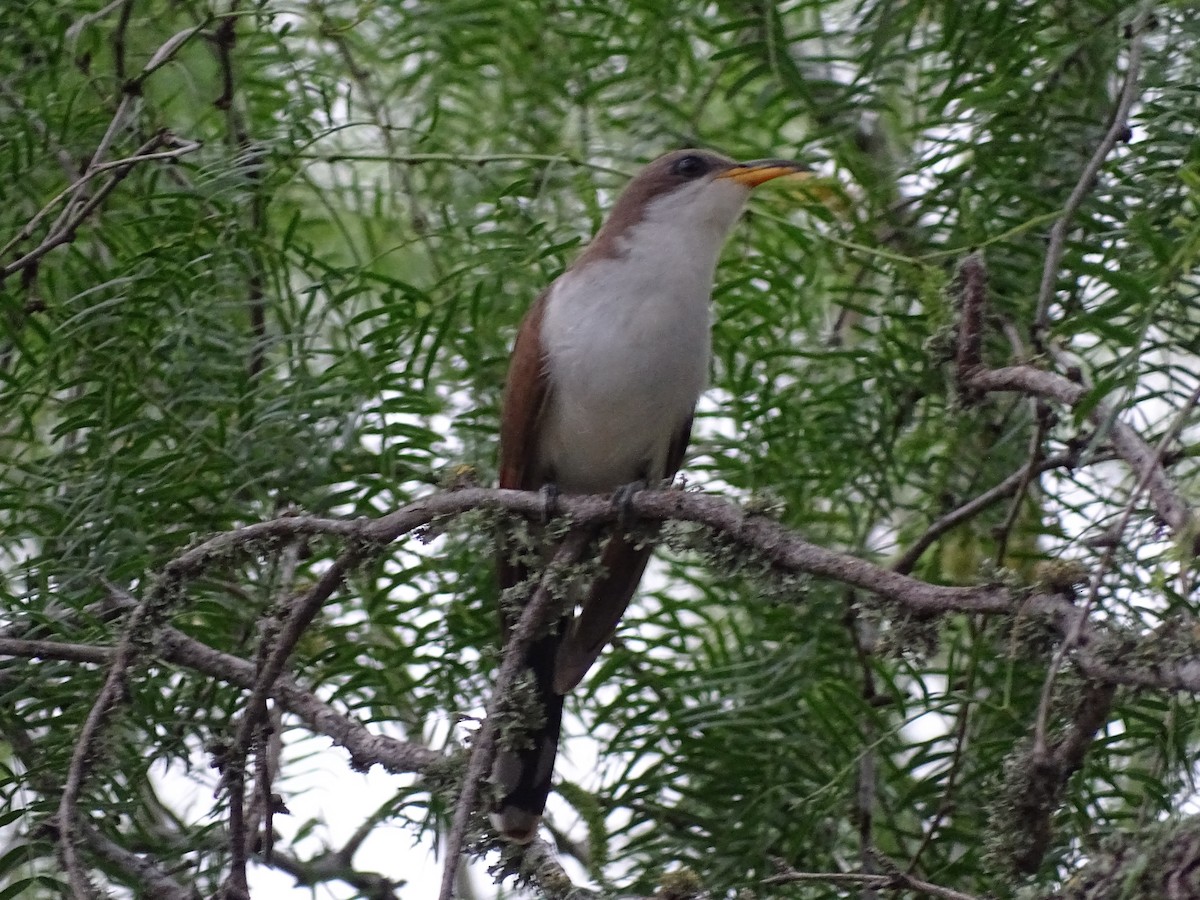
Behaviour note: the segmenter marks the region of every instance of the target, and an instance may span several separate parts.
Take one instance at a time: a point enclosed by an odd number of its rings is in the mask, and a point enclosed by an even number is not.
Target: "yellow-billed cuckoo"
[[[637,482],[653,486],[676,475],[688,442],[695,405],[707,382],[711,348],[710,301],[717,258],[753,187],[776,177],[806,172],[800,164],[779,159],[739,163],[708,151],[682,149],[651,162],[626,186],[605,223],[576,261],[537,298],[522,322],[514,346],[502,405],[500,487],[530,490],[549,486],[566,493],[608,493]],[[491,821],[511,841],[526,842],[533,838],[549,792],[559,736],[564,694],[579,682],[610,638],[641,577],[651,550],[616,532],[603,548],[600,574],[586,590],[577,616],[566,615],[556,630],[533,643],[526,659],[546,715],[528,737],[498,751],[492,774],[496,797]],[[500,578],[504,588],[523,582],[529,573],[502,551]]]

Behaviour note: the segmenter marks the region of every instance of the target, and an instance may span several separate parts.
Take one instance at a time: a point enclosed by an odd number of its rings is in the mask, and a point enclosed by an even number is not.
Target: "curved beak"
[[[717,175],[715,179],[730,179],[749,188],[753,188],[767,181],[782,177],[811,178],[814,173],[806,166],[798,162],[778,159],[765,159],[736,164],[727,170]]]

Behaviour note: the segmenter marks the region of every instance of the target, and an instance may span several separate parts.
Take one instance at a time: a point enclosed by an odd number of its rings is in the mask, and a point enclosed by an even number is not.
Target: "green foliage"
[[[0,628],[14,636],[109,647],[121,632],[113,596],[147,597],[164,565],[205,536],[293,511],[348,517],[378,515],[434,490],[447,467],[464,464],[493,481],[499,395],[514,329],[528,303],[568,264],[636,165],[677,145],[708,145],[740,157],[797,156],[836,178],[846,197],[828,205],[765,189],[724,254],[715,299],[713,389],[702,403],[686,473],[691,484],[769,508],[812,541],[888,563],[942,516],[1037,458],[1071,452],[1079,467],[1050,472],[943,535],[913,571],[931,583],[1036,582],[1039,561],[1069,559],[1091,573],[1106,556],[1096,534],[1119,520],[1135,482],[1087,414],[1102,405],[1154,443],[1182,415],[1182,452],[1171,446],[1170,473],[1184,496],[1198,496],[1194,440],[1200,243],[1200,15],[1186,3],[1155,10],[1131,121],[1068,228],[1046,334],[1031,338],[1049,231],[1108,127],[1129,56],[1131,9],[1119,0],[919,3],[819,0],[663,4],[660,0],[310,2],[32,0],[0,9],[0,247],[48,208],[0,266],[38,247],[68,204],[56,199],[89,164],[125,160],[163,130],[200,148],[128,167],[110,194],[60,245],[0,282]],[[647,894],[681,865],[716,897],[758,891],[777,865],[827,872],[864,864],[864,842],[920,877],[975,893],[1012,879],[1012,851],[985,865],[981,847],[1013,846],[996,804],[1018,781],[1054,642],[1044,622],[919,619],[830,581],[792,582],[707,540],[682,532],[590,680],[568,704],[567,736],[592,735],[601,763],[562,791],[587,825],[578,829],[599,882]],[[360,566],[310,628],[289,667],[305,685],[362,722],[441,750],[458,746],[458,717],[482,709],[497,662],[492,519],[477,513]],[[190,821],[157,797],[167,763],[205,785],[205,754],[230,740],[243,689],[142,658],[80,802],[106,836],[181,869],[207,895],[228,864],[213,819]],[[54,896],[57,874],[48,831],[77,734],[104,678],[102,665],[14,658],[0,662],[0,896]],[[1053,840],[1025,886],[1051,891],[1110,834],[1157,820],[1192,792],[1193,700],[1149,691],[1121,695],[1053,818]],[[263,620],[327,569],[340,544],[319,540],[230,556],[165,600],[168,622],[214,648],[253,660]],[[1170,625],[1190,610],[1188,553],[1172,548],[1143,498],[1101,584],[1097,615],[1138,639],[1157,632],[1162,661],[1194,653],[1195,634]],[[1078,369],[1090,392],[1074,413],[1007,394],[965,404],[951,381],[955,264],[980,247],[991,277],[983,362]],[[413,832],[445,827],[447,797],[401,775],[388,819]],[[1076,687],[1059,684],[1051,727],[1068,728]],[[199,29],[131,88],[169,38]],[[119,169],[93,172],[84,200]],[[792,885],[771,896],[829,896]]]

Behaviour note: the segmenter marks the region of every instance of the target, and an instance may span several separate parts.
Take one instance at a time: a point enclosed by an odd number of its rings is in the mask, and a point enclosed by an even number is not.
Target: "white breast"
[[[537,455],[564,491],[601,493],[646,476],[652,481],[663,477],[668,447],[693,410],[707,380],[711,348],[710,297],[717,256],[737,211],[715,219],[712,227],[664,227],[652,213],[630,230],[620,258],[596,260],[561,277],[551,289],[541,333],[552,388],[544,421]],[[725,202],[740,205],[745,193],[731,194]]]

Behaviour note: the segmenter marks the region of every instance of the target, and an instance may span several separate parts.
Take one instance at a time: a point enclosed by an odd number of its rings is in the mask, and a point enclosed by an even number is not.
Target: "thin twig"
[[[0,269],[0,283],[12,273],[36,264],[50,250],[73,239],[77,229],[129,173],[137,162],[142,162],[150,148],[168,144],[173,150],[154,158],[177,157],[198,148],[198,143],[181,143],[168,132],[161,132],[144,145],[134,156],[113,166],[114,174],[90,199],[81,199],[83,191],[95,174],[106,169],[103,161],[130,114],[146,80],[157,70],[171,61],[186,44],[202,30],[203,24],[179,32],[160,45],[136,77],[123,83],[121,97],[104,133],[83,169],[83,177],[68,189],[68,198],[62,211],[48,230],[47,237],[34,249],[9,265]],[[128,3],[124,8],[114,38],[114,51],[118,69],[124,70],[124,35],[130,8]],[[61,195],[49,204],[0,252],[1,256],[31,233],[36,222],[61,199]],[[121,3],[112,3],[101,12],[105,15],[118,7]],[[85,28],[82,20],[71,27]]]
[[[1200,379],[1197,385],[1167,430],[1161,437],[1147,465],[1141,473],[1111,533],[1113,538],[1107,545],[1099,564],[1091,571],[1088,594],[1080,608],[1080,614],[1055,653],[1043,684],[1035,724],[1033,750],[1035,759],[1040,759],[1046,755],[1046,732],[1054,684],[1066,658],[1079,644],[1091,610],[1097,601],[1101,583],[1111,566],[1117,547],[1121,545],[1124,532],[1132,516],[1143,491],[1155,474],[1161,471],[1161,464],[1169,446],[1182,430],[1191,411],[1200,400]]]
[[[161,869],[157,864],[128,850],[111,840],[90,824],[82,824],[81,836],[96,856],[107,863],[124,871],[143,886],[145,896],[160,900],[199,900],[199,893],[193,888],[186,888]]]
[[[117,25],[110,40],[112,46],[114,74],[117,82],[122,85],[126,79],[126,36],[135,0],[124,0],[124,4],[121,9]]]
[[[1092,407],[1088,417],[1097,425],[1110,427],[1109,441],[1117,454],[1144,483],[1159,517],[1180,538],[1190,535],[1192,514],[1188,504],[1176,487],[1172,484],[1152,447],[1130,426],[1118,419],[1106,403],[1100,402]],[[1087,388],[1059,374],[1028,365],[1019,365],[1001,368],[981,370],[970,377],[970,385],[985,392],[1013,392],[1050,399],[1073,408],[1088,395]]]
[[[146,623],[152,614],[152,605],[144,603],[134,608],[128,615],[122,637],[114,652],[108,673],[97,697],[87,715],[74,746],[57,812],[59,854],[71,888],[76,898],[94,898],[99,896],[85,870],[79,851],[81,823],[78,817],[78,800],[94,759],[96,744],[112,713],[118,708],[126,690],[128,673],[138,655],[137,644]]]
[[[50,659],[81,663],[110,663],[115,651],[112,647],[41,640],[22,639],[0,636],[0,656],[7,656],[32,659]]]
[[[91,168],[66,188],[61,191],[30,219],[22,228],[0,251],[0,256],[5,255],[17,244],[29,238],[40,222],[59,203],[77,193],[96,177],[111,170],[130,167],[138,163],[158,160],[173,159],[199,148],[199,143],[182,144],[169,150],[153,152],[153,147],[162,143],[162,136],[156,136],[145,144],[131,156],[99,164]]]
[[[969,520],[1000,500],[1019,491],[1032,476],[1057,468],[1071,468],[1079,462],[1074,454],[1059,454],[1040,461],[1031,460],[1003,481],[934,521],[891,567],[893,571],[903,574],[909,574],[926,550],[942,535],[956,526]]]
[[[258,237],[264,237],[266,218],[266,199],[263,188],[264,166],[261,149],[253,145],[244,114],[235,102],[236,82],[234,71],[233,49],[236,45],[240,0],[234,0],[216,28],[211,41],[221,75],[222,90],[213,105],[224,112],[227,124],[228,141],[249,164],[244,167],[249,196],[248,213],[250,231]],[[264,370],[267,346],[267,309],[264,287],[263,264],[257,252],[250,256],[249,273],[246,280],[248,317],[252,341],[247,366],[248,377],[255,379]]]
[[[64,36],[72,46],[78,39],[81,33],[87,28],[106,17],[129,0],[113,0],[109,4],[94,12],[83,15],[74,21],[67,29]]]
[[[278,640],[260,668],[242,714],[236,734],[226,760],[224,784],[229,793],[230,873],[223,887],[223,895],[230,898],[239,898],[248,894],[246,878],[246,824],[244,812],[245,767],[250,748],[266,711],[266,701],[290,654],[325,601],[341,584],[345,574],[364,559],[365,547],[353,546],[341,554],[307,593],[296,600],[280,631]]]
[[[0,250],[0,256],[4,256],[15,247],[30,237],[44,218],[60,203],[66,200],[64,208],[47,231],[47,235],[53,235],[62,230],[64,222],[68,220],[79,195],[91,180],[111,167],[120,168],[138,159],[141,155],[154,149],[160,143],[160,137],[156,135],[134,152],[133,156],[117,162],[114,167],[112,163],[104,164],[88,163],[82,174],[45,204]]]
[[[281,721],[280,710],[276,705],[265,711],[266,723],[260,726],[256,736],[255,758],[256,770],[257,805],[262,822],[251,827],[250,834],[262,832],[262,855],[269,863],[274,849],[274,835],[273,818],[277,805],[272,789],[273,776],[279,769],[279,762],[282,754]],[[275,590],[281,600],[292,592],[300,557],[300,542],[292,542],[283,550],[279,564],[275,567],[277,576]],[[278,617],[272,615],[265,630],[270,634],[270,640],[264,639],[260,644],[260,649],[270,646],[274,636]]]
[[[738,504],[718,496],[673,490],[640,492],[629,501],[635,514],[648,521],[659,522],[670,520],[695,523],[713,529],[740,545],[755,549],[782,571],[819,576],[863,589],[897,603],[914,613],[973,612],[995,615],[1013,612],[1017,603],[1005,587],[990,585],[958,587],[926,583],[861,559],[810,543],[777,521],[744,511]],[[344,520],[305,516],[286,516],[224,532],[184,552],[169,564],[163,575],[191,580],[232,552],[244,552],[282,540],[321,535],[351,539],[381,548],[400,537],[438,520],[481,508],[499,509],[534,518],[543,514],[544,501],[537,492],[475,487],[433,494],[376,519]],[[608,495],[573,495],[560,497],[563,512],[579,525],[612,525],[617,518]],[[973,377],[988,389],[1016,390],[1027,366],[1011,370],[993,370],[986,374],[1001,378]],[[342,572],[342,565],[336,574],[327,573],[322,590]],[[1051,385],[1059,377],[1050,375]]]
[[[285,675],[281,675],[275,682],[272,699],[307,724],[315,732],[324,734],[349,751],[355,768],[364,770],[374,763],[393,773],[421,772],[443,758],[440,754],[421,745],[371,733],[355,719],[345,716]],[[244,688],[253,688],[257,675],[255,664],[215,649],[169,626],[160,629],[155,653],[166,661],[192,669]],[[112,584],[107,584],[112,600],[123,609],[133,609],[137,604],[136,600]],[[50,659],[54,654],[44,647],[42,652]],[[36,642],[50,647],[61,646],[46,642]],[[102,648],[111,655],[110,648]]]
[[[117,134],[124,125],[126,117],[133,103],[134,95],[126,91],[122,96],[103,136],[93,152],[84,168],[85,172],[99,165],[108,152]]]
[[[996,541],[995,558],[997,565],[1004,565],[1008,552],[1009,541],[1018,520],[1039,461],[1043,457],[1045,440],[1051,424],[1052,417],[1048,408],[1039,399],[1031,398],[1027,401],[1030,407],[1035,424],[1028,443],[1028,464],[1023,467],[1024,476],[1013,493],[1013,500],[1000,527]]]
[[[1142,3],[1130,26],[1131,40],[1122,89],[1108,129],[1084,168],[1059,217],[1051,228],[1031,333],[1032,344],[1038,349],[1043,348],[1043,335],[1049,323],[1049,308],[1053,297],[1064,252],[1067,232],[1075,215],[1090,192],[1105,161],[1128,127],[1128,117],[1136,96],[1150,3]]]
[[[968,378],[982,363],[982,340],[987,297],[987,272],[982,253],[975,250],[960,263],[956,279],[960,286],[958,302],[959,320],[955,362],[956,379],[960,387],[966,384]]]
[[[59,808],[61,844],[65,868],[80,896],[88,896],[88,883],[78,856],[74,826],[79,795],[102,733],[112,713],[126,700],[126,676],[135,659],[134,643],[147,645],[185,583],[233,553],[244,552],[285,539],[324,534],[352,539],[352,549],[343,553],[307,595],[295,604],[276,649],[257,677],[239,729],[235,752],[244,753],[257,722],[251,712],[274,690],[286,659],[324,600],[337,588],[348,569],[401,536],[441,518],[480,508],[503,508],[528,516],[541,516],[545,503],[539,493],[485,488],[466,488],[425,497],[378,519],[344,520],[288,516],[223,533],[181,554],[164,568],[146,599],[130,613],[104,683],[76,741]],[[636,515],[648,521],[674,520],[697,523],[721,532],[736,545],[753,548],[782,571],[815,575],[869,591],[914,612],[1010,614],[1019,607],[1051,616],[1063,628],[1076,628],[1081,636],[1092,634],[1085,617],[1068,602],[1051,593],[1036,593],[1019,601],[1005,585],[950,586],[930,584],[803,540],[780,523],[748,512],[724,498],[679,491],[644,491],[634,496],[629,504]],[[1160,459],[1131,428],[1115,422],[1111,439],[1155,495],[1157,485],[1160,513],[1169,524],[1187,524],[1191,513],[1167,480]],[[970,380],[983,390],[1012,390],[1058,397],[1071,404],[1083,397],[1083,388],[1056,375],[1026,366],[977,373]],[[562,508],[579,525],[612,524],[618,515],[607,495],[560,497]],[[1200,687],[1200,667],[1179,666],[1171,675],[1179,689]],[[241,790],[240,776],[231,789]]]
[[[67,208],[40,244],[21,257],[9,264],[0,268],[0,281],[12,274],[37,262],[54,248],[73,240],[77,230],[89,216],[129,174],[137,164],[147,159],[158,159],[175,158],[199,149],[200,143],[190,142],[175,146],[172,150],[155,153],[149,153],[152,149],[173,138],[167,133],[162,133],[149,141],[136,153],[113,167],[115,173],[87,200],[75,207],[73,200],[67,202]]]
[[[144,602],[130,607],[120,642],[113,648],[80,647],[55,642],[0,638],[0,653],[8,655],[67,659],[90,662],[109,661],[109,672],[77,738],[60,800],[57,818],[59,851],[74,894],[84,898],[97,896],[87,876],[79,854],[80,826],[77,807],[83,784],[93,764],[99,738],[108,721],[124,699],[128,674],[140,654],[146,631],[153,629],[155,603]],[[377,762],[396,772],[419,772],[442,757],[428,748],[370,734],[358,723],[337,712],[284,677],[275,681],[274,690],[281,703],[318,731],[326,734],[349,750],[358,768]],[[253,687],[257,681],[252,663],[219,652],[168,627],[159,636],[159,649],[164,658],[246,687]]]
[[[372,733],[357,720],[341,713],[287,676],[281,676],[276,680],[271,696],[283,709],[296,716],[315,732],[326,735],[349,752],[355,770],[365,770],[375,763],[394,773],[421,772],[443,759],[442,755],[422,745]],[[257,675],[253,663],[218,651],[172,628],[164,628],[159,637],[159,653],[163,659],[248,689],[253,687]]]
[[[979,900],[976,897],[919,879],[898,871],[888,874],[802,872],[789,870],[762,880],[764,884],[774,885],[808,883],[821,883],[865,886],[882,889],[909,890],[946,900]]]
[[[525,668],[527,652],[561,601],[555,583],[564,569],[574,565],[580,558],[593,532],[589,529],[576,528],[565,539],[544,571],[537,588],[510,634],[504,648],[504,657],[496,676],[485,718],[474,736],[471,752],[446,844],[444,865],[439,900],[452,900],[456,874],[461,861],[462,849],[470,817],[475,808],[480,785],[491,764],[495,749],[496,731],[495,717],[518,674]]]

